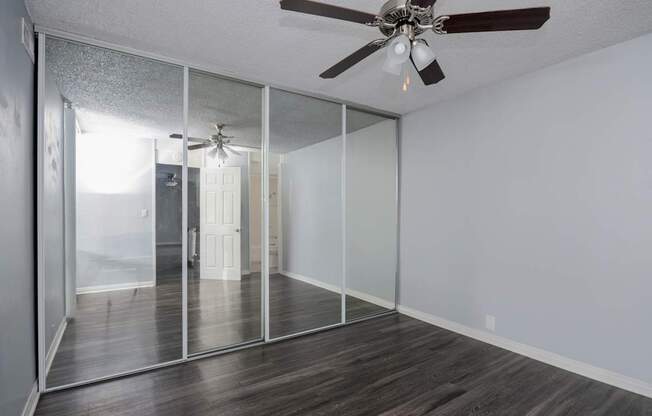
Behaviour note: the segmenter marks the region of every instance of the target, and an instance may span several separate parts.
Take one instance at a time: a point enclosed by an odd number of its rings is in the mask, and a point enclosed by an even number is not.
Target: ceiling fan
[[[425,85],[433,85],[444,79],[445,76],[426,40],[416,37],[429,30],[440,35],[458,33],[539,29],[550,18],[550,7],[544,7],[434,16],[433,9],[436,0],[388,0],[377,15],[365,12],[308,0],[281,0],[280,5],[282,9],[359,23],[372,27],[378,27],[384,37],[370,42],[322,73],[320,77],[326,79],[334,78],[380,49],[389,46],[383,68],[385,72],[397,75],[401,75],[405,63],[410,59]],[[405,82],[402,89],[408,89]]]
[[[188,142],[199,142],[199,144],[193,144],[188,146],[189,151],[210,148],[206,155],[212,158],[217,158],[218,163],[223,164],[229,157],[229,152],[238,156],[242,154],[238,151],[249,151],[260,150],[253,147],[231,144],[231,139],[235,137],[223,134],[223,129],[228,126],[222,123],[218,123],[213,126],[217,130],[217,134],[213,134],[207,139],[188,137]],[[184,137],[180,134],[176,133],[169,136],[170,138],[179,139]]]

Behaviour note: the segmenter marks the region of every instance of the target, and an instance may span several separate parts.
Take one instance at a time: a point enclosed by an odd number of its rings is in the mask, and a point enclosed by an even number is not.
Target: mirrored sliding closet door
[[[371,316],[390,311],[395,309],[397,257],[397,220],[398,216],[397,201],[397,124],[396,120],[364,112],[347,107],[346,120],[346,136],[345,203],[346,243],[345,258],[346,268],[346,320],[350,321]]]
[[[269,183],[268,195],[269,205],[269,326],[271,339],[341,323],[342,314],[343,250],[343,160],[342,105],[280,90],[270,89]]]
[[[54,388],[132,371],[182,358],[182,234],[181,223],[182,201],[181,139],[169,140],[170,134],[183,131],[183,68],[101,48],[48,37],[45,46],[43,109],[42,209],[43,257],[43,337],[47,388]]]
[[[262,339],[261,296],[262,281],[261,277],[262,169],[261,147],[262,137],[262,88],[191,70],[189,83],[188,200],[188,352],[192,354],[223,348]]]
[[[98,46],[39,33],[38,108],[38,313],[40,386],[46,391],[67,388],[261,343],[309,333],[395,310],[398,226],[397,187],[397,120],[335,102],[264,86]]]

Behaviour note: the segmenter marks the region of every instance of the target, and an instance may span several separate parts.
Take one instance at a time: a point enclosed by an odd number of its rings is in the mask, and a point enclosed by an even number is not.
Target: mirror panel
[[[276,339],[369,317],[395,309],[398,231],[397,184],[397,121],[325,100],[271,88],[269,96],[269,152],[262,155],[263,88],[189,69],[188,90],[187,229],[183,229],[183,72],[182,67],[76,42],[47,36],[45,51],[43,174],[42,213],[45,269],[40,307],[44,312],[45,371],[47,389],[115,376],[183,358],[182,323],[182,273],[188,270],[188,355],[195,355],[263,340],[266,319],[269,326],[269,338]],[[263,272],[269,273],[269,315],[263,318]],[[188,240],[187,264],[183,264],[182,240]],[[267,232],[263,233],[263,215],[268,210]],[[262,166],[265,157],[268,163],[267,178]],[[346,135],[342,135],[344,108]]]
[[[275,338],[340,323],[342,306],[343,240],[342,169],[343,142],[342,135],[342,105],[292,93],[270,89],[269,185],[269,315],[270,337]]]
[[[397,254],[397,121],[347,107],[346,122],[347,129],[346,142],[346,210],[346,320],[350,321],[375,315],[395,309]]]
[[[55,387],[115,375],[182,358],[181,275],[181,229],[179,224],[166,228],[164,237],[159,226],[161,219],[172,223],[181,211],[181,170],[161,170],[156,158],[156,142],[183,128],[183,70],[179,67],[101,48],[47,37],[45,52],[44,186],[43,229],[45,236],[44,302],[47,387]]]
[[[191,70],[189,82],[189,127],[188,177],[189,181],[188,220],[189,263],[188,268],[188,352],[193,354],[262,339],[261,296],[262,283],[260,267],[262,210],[261,198],[262,88]]]

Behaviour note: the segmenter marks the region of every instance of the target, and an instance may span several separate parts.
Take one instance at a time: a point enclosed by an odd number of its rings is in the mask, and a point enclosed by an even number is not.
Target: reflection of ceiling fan
[[[167,175],[165,183],[166,187],[173,188],[177,186],[178,184],[178,180],[175,173],[167,173]]]
[[[434,54],[425,40],[416,38],[429,29],[438,34],[519,30],[531,30],[540,28],[550,17],[550,7],[545,7],[438,16],[433,15],[433,6],[437,0],[387,0],[377,15],[309,0],[281,0],[280,5],[282,9],[344,20],[379,28],[384,37],[371,42],[339,62],[321,74],[322,78],[334,78],[380,49],[389,46],[383,69],[386,72],[401,76],[404,64],[410,59],[425,85],[433,85],[446,77],[437,62]],[[406,91],[410,79],[406,77],[403,87]]]
[[[211,135],[209,139],[204,139],[189,137],[187,141],[198,142],[200,144],[193,144],[188,146],[188,150],[196,150],[210,148],[207,153],[208,156],[212,158],[216,157],[219,163],[224,163],[229,157],[229,153],[236,155],[241,155],[238,150],[243,151],[252,151],[257,149],[253,147],[231,144],[231,139],[235,136],[228,136],[223,134],[223,129],[227,126],[221,122],[214,125],[214,126],[218,133]],[[180,139],[184,136],[180,134],[170,134],[170,138]]]

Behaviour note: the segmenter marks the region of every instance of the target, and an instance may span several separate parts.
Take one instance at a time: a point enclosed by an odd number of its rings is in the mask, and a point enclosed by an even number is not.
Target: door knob
[[[234,230],[236,231],[234,232],[240,232],[240,229],[238,228]]]

